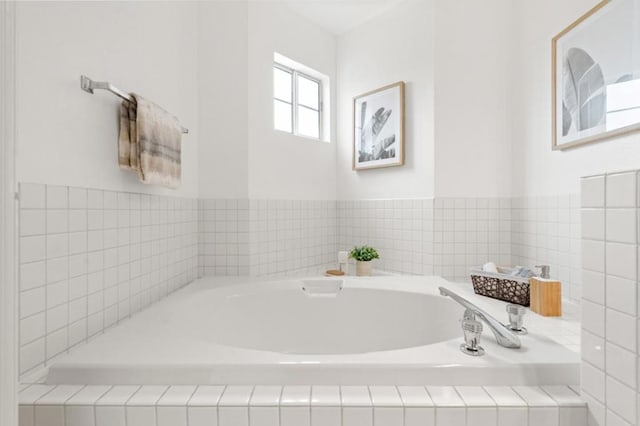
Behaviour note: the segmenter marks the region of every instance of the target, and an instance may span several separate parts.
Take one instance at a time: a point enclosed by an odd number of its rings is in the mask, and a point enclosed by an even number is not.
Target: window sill
[[[280,135],[285,135],[289,137],[294,138],[302,139],[306,141],[324,143],[329,144],[332,142],[329,140],[320,139],[302,135],[295,134],[288,132],[276,129],[272,129],[274,133]]]

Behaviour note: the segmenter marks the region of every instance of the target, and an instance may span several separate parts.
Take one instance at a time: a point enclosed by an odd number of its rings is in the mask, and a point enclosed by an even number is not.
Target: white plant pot
[[[372,272],[372,268],[373,262],[371,261],[356,261],[356,275],[359,276],[371,276]]]

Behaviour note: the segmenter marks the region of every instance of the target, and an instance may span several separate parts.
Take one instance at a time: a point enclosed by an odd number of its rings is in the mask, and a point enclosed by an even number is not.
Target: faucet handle
[[[481,322],[474,319],[464,319],[462,322],[462,328],[464,335],[465,342],[460,345],[460,348],[463,353],[473,356],[480,356],[484,355],[485,351],[479,344],[483,327]]]
[[[523,325],[523,318],[526,313],[526,309],[522,306],[514,304],[509,304],[505,307],[509,317],[509,323],[508,328],[516,334],[524,335],[528,333],[527,329]]]

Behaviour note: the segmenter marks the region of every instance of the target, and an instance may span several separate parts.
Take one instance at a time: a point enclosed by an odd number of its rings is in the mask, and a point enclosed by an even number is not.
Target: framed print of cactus
[[[552,90],[553,150],[565,149],[633,132],[640,129],[640,0],[603,0],[555,37],[552,41]]]

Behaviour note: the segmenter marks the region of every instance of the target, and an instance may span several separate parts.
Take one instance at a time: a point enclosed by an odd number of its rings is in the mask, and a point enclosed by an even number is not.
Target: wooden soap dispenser
[[[547,265],[536,265],[535,268],[541,268],[541,276],[530,278],[530,306],[531,310],[543,316],[552,317],[562,316],[562,293],[560,281],[550,279],[550,267]]]

